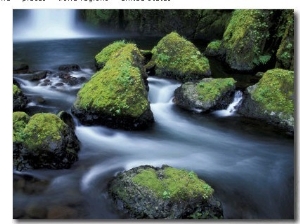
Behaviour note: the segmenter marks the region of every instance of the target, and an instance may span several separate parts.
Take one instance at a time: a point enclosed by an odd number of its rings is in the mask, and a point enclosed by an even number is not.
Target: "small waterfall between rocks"
[[[222,110],[218,110],[213,113],[219,116],[230,116],[234,114],[238,108],[242,101],[243,97],[243,95],[242,91],[239,90],[235,92],[234,97],[234,98],[231,104],[229,104],[227,108]]]

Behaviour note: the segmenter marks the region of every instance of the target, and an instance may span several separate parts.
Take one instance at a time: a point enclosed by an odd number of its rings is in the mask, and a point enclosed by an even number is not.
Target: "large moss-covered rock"
[[[294,73],[295,72],[281,69],[272,69],[264,73],[263,76],[258,83],[252,86],[248,87],[246,92],[245,97],[241,105],[238,110],[238,112],[248,117],[250,117],[264,120],[269,123],[273,124],[293,133],[294,131],[294,101],[295,97],[294,92]]]
[[[290,70],[294,70],[294,18],[294,10],[285,10],[281,16],[282,20],[282,24],[279,28],[278,31],[278,35],[281,36],[282,34],[282,39],[278,49],[276,53],[276,67],[285,69]]]
[[[14,167],[19,170],[30,168],[47,168],[54,169],[69,168],[78,158],[77,153],[79,150],[79,142],[75,134],[73,129],[66,124],[56,115],[48,113],[39,113],[29,117],[25,112],[13,112],[13,139]]]
[[[96,68],[99,70],[103,68],[105,64],[109,59],[113,53],[114,53],[126,45],[125,41],[115,41],[115,42],[109,45],[104,48],[95,56]]]
[[[195,218],[223,218],[222,204],[213,197],[214,189],[204,181],[198,178],[197,174],[193,172],[164,165],[160,168],[149,166],[141,166],[118,174],[109,184],[109,193],[116,205],[122,212],[126,213],[130,218],[172,219]]]
[[[232,101],[234,94],[236,81],[232,78],[219,78],[215,79],[211,78],[206,78],[197,83],[189,82],[183,84],[175,90],[174,98],[174,102],[179,106],[183,108],[188,110],[205,111],[217,109],[225,109]]]
[[[112,128],[120,128],[130,130],[144,129],[151,125],[154,121],[153,115],[150,109],[146,88],[143,78],[146,74],[143,65],[143,57],[135,44],[127,44],[112,55],[106,63],[103,69],[93,75],[91,79],[84,85],[78,93],[76,101],[72,108],[72,113],[78,117],[80,121],[86,124],[98,124],[105,125]]]
[[[182,37],[176,32],[172,32],[161,39],[156,46],[152,50],[153,55],[151,60],[149,63],[155,63],[155,75],[162,77],[168,77],[176,79],[180,81],[186,81],[197,80],[201,78],[210,76],[211,74],[209,63],[208,59],[200,52],[194,44]]]
[[[25,108],[28,102],[28,101],[27,97],[23,94],[21,90],[17,85],[13,84],[13,111],[23,111]]]
[[[265,64],[270,60],[271,56],[271,52],[267,48],[267,42],[270,36],[271,21],[271,17],[274,11],[270,10],[256,10],[248,9],[244,10],[235,10],[229,23],[224,33],[222,43],[222,48],[223,48],[221,53],[225,53],[225,60],[228,65],[233,69],[244,71],[254,70],[258,65]]]

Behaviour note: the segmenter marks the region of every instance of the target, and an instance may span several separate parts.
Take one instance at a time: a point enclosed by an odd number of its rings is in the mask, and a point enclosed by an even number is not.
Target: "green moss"
[[[121,41],[116,41],[113,43],[109,45],[103,49],[95,56],[95,59],[98,66],[100,68],[104,67],[105,63],[110,59],[111,55],[126,45],[125,41],[123,40],[119,40]]]
[[[59,117],[53,114],[47,113],[39,113],[32,116],[26,126],[23,130],[24,142],[25,147],[30,150],[46,149],[51,148],[61,141],[67,126]]]
[[[200,51],[196,48],[194,44],[182,37],[176,32],[172,32],[160,40],[157,45],[152,51],[153,55],[152,60],[154,60],[156,65],[155,70],[156,75],[161,76],[175,76],[175,78],[181,81],[186,81],[192,79],[198,79],[200,75],[205,76],[210,75],[210,68],[209,63],[207,58],[202,55]]]
[[[220,49],[222,41],[220,40],[217,40],[210,42],[207,47],[208,49],[216,51]]]
[[[294,10],[285,10],[283,14],[284,26],[284,30],[281,42],[276,54],[277,62],[276,68],[277,67],[290,70],[294,70]]]
[[[136,66],[140,63],[135,60],[143,61],[143,58],[135,44],[126,44],[126,46],[117,51],[107,62],[104,68],[100,71],[93,75],[90,81],[85,84],[77,94],[77,99],[75,103],[75,107],[87,110],[100,111],[107,114],[128,116],[137,117],[141,116],[149,106],[149,103],[147,99],[147,94],[141,74],[141,68]]]
[[[179,200],[183,200],[187,198],[194,198],[200,196],[204,199],[208,199],[212,195],[214,191],[209,185],[202,180],[198,178],[194,172],[190,172],[186,170],[182,170],[170,167],[165,167],[159,177],[154,169],[150,168],[144,170],[133,177],[133,182],[138,185],[148,188],[150,190],[159,197],[164,199]]]
[[[218,99],[221,95],[223,93],[233,88],[236,82],[233,78],[217,78],[215,79],[205,79],[200,81],[197,85],[197,89],[199,97],[199,99],[205,102],[210,102]]]
[[[21,90],[15,85],[13,85],[13,96],[16,96],[20,94],[21,92]]]
[[[13,115],[13,142],[18,143],[23,141],[24,140],[24,136],[23,131],[27,124],[30,118],[25,112],[14,112]]]
[[[271,54],[266,51],[265,47],[267,39],[269,38],[270,16],[273,12],[272,10],[253,10],[248,9],[246,10],[235,10],[223,36],[223,44],[226,51],[226,61],[232,68],[240,70],[251,70],[256,66],[262,63],[266,63],[266,59],[270,60],[270,57],[260,57]]]
[[[287,115],[292,115],[293,117],[294,111],[294,73],[295,72],[281,69],[273,69],[267,71],[260,80],[257,85],[252,94],[252,98],[260,104],[263,108],[269,112],[274,112],[276,113],[281,112]]]

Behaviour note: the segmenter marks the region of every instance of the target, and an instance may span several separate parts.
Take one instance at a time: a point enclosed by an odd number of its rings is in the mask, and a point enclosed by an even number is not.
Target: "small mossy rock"
[[[253,118],[265,120],[267,122],[275,125],[286,130],[291,133],[295,132],[294,131],[294,102],[295,98],[294,91],[294,73],[295,72],[281,69],[272,69],[265,72],[259,82],[256,84],[247,88],[246,91],[245,96],[241,105],[238,110],[239,113],[245,116]]]
[[[190,218],[196,212],[208,212],[207,218],[223,218],[222,204],[213,197],[214,190],[204,181],[198,178],[194,172],[175,168],[165,165],[160,168],[145,165],[138,167],[119,173],[109,184],[109,193],[116,205],[118,209],[127,214],[130,218],[147,219],[179,219]]]
[[[56,169],[69,168],[78,158],[77,153],[79,150],[79,141],[76,136],[73,129],[66,124],[56,115],[48,113],[38,113],[29,118],[29,116],[22,112],[14,112],[13,117],[13,143],[14,167],[18,170],[29,168],[45,168]]]
[[[119,128],[127,130],[138,130],[148,128],[154,121],[153,116],[148,99],[146,88],[143,78],[145,75],[145,70],[142,63],[144,59],[139,50],[135,44],[128,44],[114,53],[114,54],[106,63],[104,68],[93,75],[91,79],[81,88],[77,95],[77,98],[72,107],[72,112],[82,123],[89,124],[96,124],[105,125],[112,128]]]
[[[126,45],[126,43],[124,40],[120,40],[112,43],[101,50],[95,57],[95,63],[97,70],[101,70],[105,65],[108,60],[110,59],[111,55]]]
[[[232,78],[215,78],[217,79],[210,78],[206,78],[201,80],[201,81],[197,83],[189,82],[183,84],[175,90],[174,99],[175,104],[182,108],[189,110],[201,111],[206,111],[218,109],[225,109],[231,103],[234,96],[235,86],[236,81]]]
[[[217,56],[222,55],[224,54],[223,49],[221,46],[222,46],[222,41],[220,40],[215,40],[211,42],[207,45],[207,46],[205,50],[204,55],[209,56]]]
[[[153,60],[155,63],[155,75],[162,77],[167,77],[175,79],[181,81],[187,81],[198,80],[205,77],[209,77],[211,74],[209,62],[207,58],[200,52],[194,44],[182,37],[176,32],[172,32],[161,39],[158,43],[152,50],[153,55],[151,61],[148,63],[153,64]]]
[[[13,111],[20,111],[24,110],[28,102],[28,101],[27,97],[23,94],[21,90],[18,86],[13,84]]]
[[[224,33],[222,43],[223,51],[225,51],[226,57],[226,63],[233,69],[243,71],[249,71],[254,69],[258,66],[262,64],[266,64],[270,60],[271,56],[271,52],[268,52],[266,45],[266,42],[270,35],[271,20],[270,18],[273,12],[272,10],[258,10],[243,9],[239,10],[235,10],[229,23]]]

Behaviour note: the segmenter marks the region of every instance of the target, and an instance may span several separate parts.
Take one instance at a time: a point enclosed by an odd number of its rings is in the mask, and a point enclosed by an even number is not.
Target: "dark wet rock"
[[[17,208],[13,207],[13,219],[18,219],[23,218],[25,214],[26,214],[24,209],[22,208]]]
[[[45,219],[47,215],[47,209],[41,204],[37,202],[33,202],[35,203],[30,203],[26,208],[25,210],[27,215],[31,218],[36,219]]]
[[[50,79],[46,79],[42,80],[42,82],[40,84],[40,86],[47,86],[52,85],[52,83]]]
[[[77,85],[86,81],[86,78],[84,77],[80,77],[78,78],[73,76],[66,72],[60,72],[57,74],[62,81],[64,83],[71,86]]]
[[[64,85],[64,83],[59,82],[54,85],[57,87],[65,86]]]
[[[58,68],[59,71],[69,72],[74,71],[79,71],[81,70],[79,65],[75,64],[67,64],[63,65],[60,65]]]
[[[74,130],[75,128],[75,123],[73,119],[72,115],[64,111],[60,111],[62,112],[59,112],[57,116],[63,121],[70,127]]]
[[[170,167],[165,165],[160,168],[145,165],[138,167],[119,173],[109,184],[109,194],[118,209],[130,218],[147,219],[175,219],[198,218],[204,218],[208,219],[217,218],[223,218],[223,210],[220,202],[215,199],[213,195],[214,190],[206,183],[202,180],[198,178],[194,172]]]
[[[19,192],[26,194],[38,194],[45,191],[47,188],[49,184],[49,181],[45,180],[39,179],[30,175],[26,175],[14,174],[13,177],[13,187],[14,193]]]
[[[14,62],[13,65],[13,72],[14,74],[27,73],[29,71],[29,67],[28,65],[24,63]]]
[[[48,208],[47,215],[47,219],[73,219],[78,217],[78,213],[76,209],[66,206],[56,205],[58,206],[52,206]]]
[[[183,84],[175,90],[174,96],[174,100],[175,104],[182,108],[189,110],[202,111],[206,111],[220,109],[226,109],[229,104],[231,103],[234,96],[235,86],[236,81],[231,78],[222,78],[216,79],[210,78],[206,78],[201,80],[201,81],[197,83],[189,82]]]
[[[57,169],[61,169],[70,168],[72,164],[78,160],[78,156],[77,154],[80,148],[80,144],[74,132],[74,130],[65,123],[56,115],[49,113],[39,113],[29,117],[25,112],[14,112],[13,117],[13,162],[15,169],[20,170],[31,168],[36,169],[40,168]]]
[[[13,86],[13,111],[23,111],[25,108],[28,102],[29,102],[27,97],[26,97],[18,86],[14,85]]]

